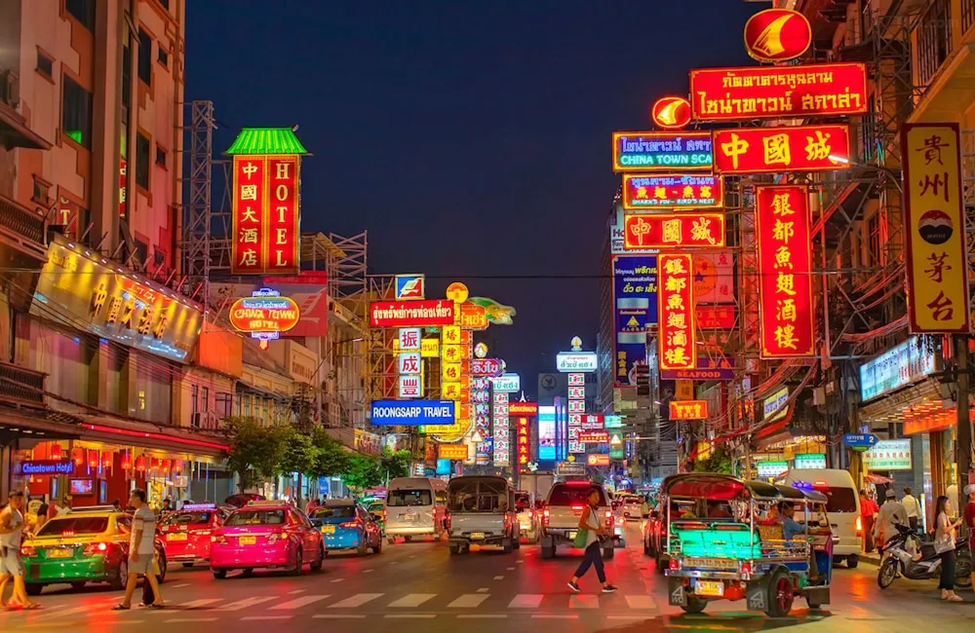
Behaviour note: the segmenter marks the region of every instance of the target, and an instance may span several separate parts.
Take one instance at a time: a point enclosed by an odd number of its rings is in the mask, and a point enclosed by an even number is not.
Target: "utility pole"
[[[963,490],[968,484],[968,476],[972,466],[972,426],[970,416],[967,335],[961,334],[952,335],[957,376],[956,380],[957,394],[957,438],[956,447],[957,485],[959,505],[963,506],[965,502]],[[957,512],[962,508],[953,508]]]

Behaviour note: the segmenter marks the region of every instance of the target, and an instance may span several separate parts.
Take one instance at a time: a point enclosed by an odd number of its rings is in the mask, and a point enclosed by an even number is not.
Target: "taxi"
[[[184,504],[180,510],[169,513],[161,521],[160,529],[162,538],[165,543],[168,561],[181,562],[184,567],[191,567],[197,562],[209,561],[210,552],[210,538],[213,529],[222,525],[227,513],[213,504]]]
[[[46,584],[69,583],[76,589],[80,589],[90,582],[108,583],[113,589],[123,589],[128,579],[127,557],[132,525],[132,516],[113,510],[112,506],[96,506],[87,508],[77,508],[63,516],[50,519],[32,538],[28,537],[21,550],[26,573],[25,580],[28,594],[39,595]],[[167,559],[164,544],[156,535],[156,557],[160,572],[157,577],[160,583],[165,581]]]
[[[381,553],[382,545],[382,531],[375,519],[370,513],[350,499],[330,499],[322,506],[314,510],[310,518],[313,525],[321,531],[328,550],[355,550],[358,555],[365,555],[370,548],[375,555]]]
[[[321,532],[315,528],[304,514],[284,501],[250,501],[245,506],[232,512],[221,526],[213,529],[210,538],[210,569],[215,579],[224,579],[231,570],[240,569],[246,575],[251,575],[256,568],[286,569],[293,575],[300,575],[303,566],[308,563],[312,571],[321,571],[325,556],[325,546]]]

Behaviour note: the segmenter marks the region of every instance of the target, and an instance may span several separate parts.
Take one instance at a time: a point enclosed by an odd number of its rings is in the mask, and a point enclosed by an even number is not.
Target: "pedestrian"
[[[115,606],[112,610],[129,610],[139,576],[143,576],[146,582],[151,585],[155,600],[149,607],[160,609],[164,607],[161,593],[153,566],[155,555],[154,541],[156,524],[156,517],[146,504],[146,492],[137,488],[130,495],[129,504],[136,510],[133,517],[128,556],[128,580],[123,601]]]
[[[865,490],[859,490],[861,515],[863,519],[864,551],[869,552],[874,551],[873,536],[873,528],[875,515],[879,512],[879,508],[875,502],[867,496]]]
[[[320,500],[312,498],[306,505],[305,510],[305,515],[310,516],[313,511],[318,508],[321,504]]]
[[[920,519],[920,505],[918,501],[913,495],[910,487],[903,488],[904,496],[901,502],[907,514],[909,524],[912,531],[916,533],[919,527]]]
[[[113,504],[113,510],[116,512],[122,512],[123,508],[121,507],[120,500],[118,499],[114,499]]]
[[[975,484],[969,484],[964,489],[964,493],[968,496],[968,501],[965,507],[964,514],[964,518],[968,527],[968,542],[970,551],[975,555]],[[971,576],[974,583],[975,581],[975,570],[973,570]]]
[[[898,534],[897,525],[907,526],[909,524],[906,509],[896,498],[896,491],[892,488],[887,488],[885,495],[887,499],[876,515],[873,529],[878,551],[882,556],[884,544]]]
[[[56,517],[61,517],[67,515],[71,510],[71,505],[74,497],[70,494],[66,494],[62,499],[57,512]]]
[[[33,533],[36,534],[44,525],[48,521],[49,505],[44,497],[42,498],[40,504],[37,508],[36,515],[36,521],[33,528]]]
[[[574,592],[581,591],[577,581],[588,571],[590,566],[594,566],[599,580],[602,585],[602,593],[613,593],[618,589],[608,582],[606,578],[601,553],[601,544],[603,539],[612,537],[611,528],[606,527],[599,519],[598,506],[601,495],[598,489],[594,488],[589,491],[587,502],[578,525],[578,530],[585,533],[585,546],[584,559],[567,585]]]
[[[945,601],[959,602],[963,599],[954,592],[956,559],[955,552],[955,530],[961,523],[962,519],[952,522],[949,516],[951,505],[946,495],[940,495],[937,500],[935,513],[936,519],[936,531],[934,545],[935,549],[941,556],[941,577],[939,585],[941,592],[941,599]]]
[[[25,525],[25,519],[23,514],[24,494],[20,491],[10,492],[7,506],[0,513],[0,605],[10,610],[31,609],[39,608],[38,604],[31,601],[27,596],[25,582],[25,569],[21,556],[21,547]],[[3,601],[3,592],[12,578],[13,590],[9,603]]]

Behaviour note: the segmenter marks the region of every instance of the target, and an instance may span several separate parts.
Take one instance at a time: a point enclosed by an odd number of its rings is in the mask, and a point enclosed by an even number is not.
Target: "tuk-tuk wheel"
[[[664,575],[664,573],[667,567],[666,561],[665,561],[658,551],[655,556],[655,572],[660,575]]]
[[[681,608],[685,613],[700,613],[704,611],[708,601],[705,599],[693,596],[687,596],[687,601],[686,605],[682,605]]]
[[[849,569],[853,569],[857,568],[859,561],[859,555],[852,555],[847,558],[847,566]]]
[[[794,592],[792,579],[789,573],[780,567],[772,575],[768,583],[768,593],[766,603],[766,614],[770,617],[783,617],[788,615],[791,610],[794,599]]]

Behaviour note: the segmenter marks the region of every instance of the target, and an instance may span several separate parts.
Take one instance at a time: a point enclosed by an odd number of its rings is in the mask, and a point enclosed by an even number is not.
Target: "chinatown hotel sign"
[[[30,311],[34,316],[66,325],[112,341],[175,361],[185,362],[196,344],[203,321],[202,313],[196,304],[166,288],[120,267],[112,267],[110,262],[61,236],[55,236],[48,250],[48,258],[40,274]]]

